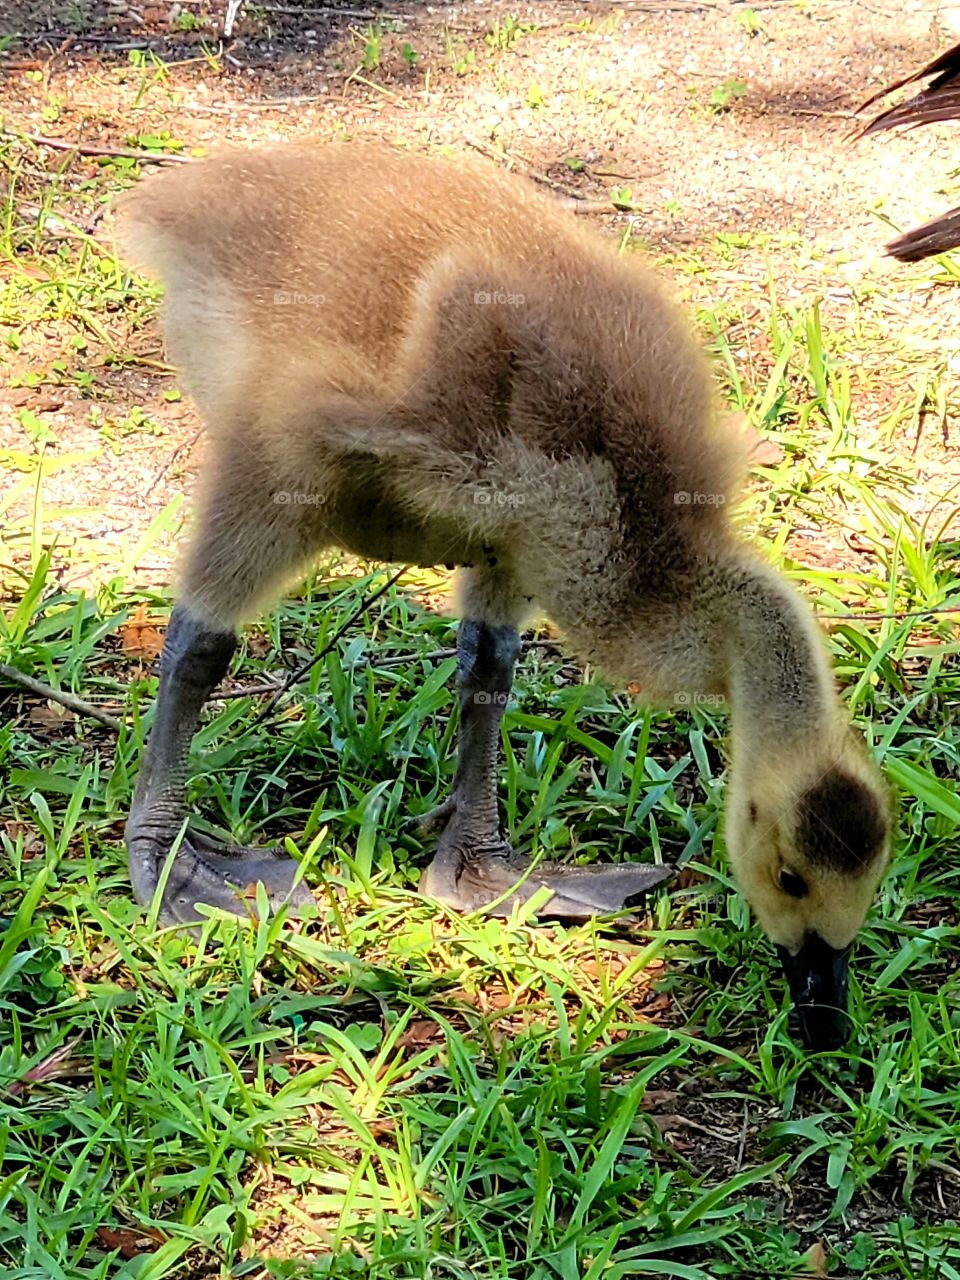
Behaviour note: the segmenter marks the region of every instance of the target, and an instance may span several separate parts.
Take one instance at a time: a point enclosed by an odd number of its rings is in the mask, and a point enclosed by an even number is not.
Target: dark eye
[[[781,888],[792,897],[799,899],[807,895],[808,887],[803,878],[784,868],[779,872],[779,883]]]

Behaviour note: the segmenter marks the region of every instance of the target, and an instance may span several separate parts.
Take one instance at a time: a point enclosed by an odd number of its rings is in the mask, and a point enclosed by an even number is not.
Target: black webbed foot
[[[163,889],[158,918],[163,925],[193,925],[203,920],[197,905],[213,907],[246,918],[256,913],[256,885],[263,883],[272,911],[286,905],[294,915],[300,907],[314,900],[304,883],[294,884],[298,866],[296,861],[267,849],[239,847],[228,848],[199,833],[188,832],[184,836],[174,857]],[[130,875],[137,900],[146,905],[152,901],[162,877],[173,839],[153,832],[128,829],[126,837]]]
[[[503,840],[479,845],[462,836],[454,820],[443,835],[436,856],[420,878],[420,891],[459,911],[474,911],[489,907],[491,915],[508,916],[516,903],[526,902],[545,887],[552,895],[536,910],[539,917],[580,921],[596,916],[628,912],[648,890],[674,875],[672,867],[660,865],[638,864],[596,865],[581,868],[542,860],[531,870],[531,860],[515,851]]]

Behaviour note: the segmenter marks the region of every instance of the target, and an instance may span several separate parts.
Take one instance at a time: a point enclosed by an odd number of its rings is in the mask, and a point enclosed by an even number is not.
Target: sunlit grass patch
[[[252,710],[242,697],[214,704],[197,746],[195,795],[211,828],[242,839],[290,837],[323,888],[317,920],[237,929],[211,921],[197,942],[147,929],[127,897],[120,833],[142,719],[118,739],[82,719],[36,722],[28,699],[3,736],[7,929],[2,959],[7,1124],[6,1252],[52,1274],[121,1275],[108,1247],[143,1248],[155,1275],[241,1273],[259,1249],[302,1258],[269,1264],[276,1274],[314,1274],[428,1276],[473,1266],[490,1275],[588,1274],[710,1276],[795,1266],[811,1239],[791,1224],[787,1186],[814,1180],[824,1225],[878,1179],[905,1177],[923,1216],[925,1190],[954,1159],[955,1016],[941,974],[957,932],[955,877],[930,854],[951,838],[955,754],[915,701],[905,716],[881,665],[872,684],[877,744],[905,764],[906,830],[923,832],[899,860],[862,946],[853,1008],[861,1028],[848,1061],[815,1063],[789,1042],[774,960],[709,851],[723,794],[718,724],[703,716],[642,715],[600,687],[565,682],[557,653],[531,649],[507,720],[507,807],[519,844],[592,857],[652,846],[707,873],[661,901],[643,933],[450,918],[410,894],[422,848],[403,820],[433,800],[450,778],[451,694],[450,622],[412,607],[408,590],[391,594],[281,706],[271,731],[245,732]],[[40,590],[14,656],[124,715],[151,696],[113,643],[129,612],[121,598],[94,603]],[[381,576],[349,582],[334,572],[252,635],[229,690],[279,670],[276,642],[307,658]],[[949,1244],[949,1229],[901,1225],[869,1235],[877,1265],[894,1250],[920,1273]],[[863,669],[861,654],[836,632],[833,643],[852,670]],[[702,1167],[697,1126],[712,1134],[719,1151]],[[941,902],[933,921],[915,914]]]

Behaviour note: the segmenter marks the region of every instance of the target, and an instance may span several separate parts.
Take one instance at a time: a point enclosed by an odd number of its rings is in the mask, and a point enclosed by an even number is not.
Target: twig
[[[217,691],[209,695],[207,702],[224,702],[249,697],[254,697],[282,692],[284,685],[283,681],[277,680],[235,689]]]
[[[954,1182],[960,1182],[960,1170],[953,1166],[939,1160],[931,1159],[926,1162],[926,1167],[931,1167],[943,1173]]]
[[[92,44],[111,52],[127,52],[133,50],[148,52],[163,52],[169,50],[174,37],[143,38],[136,40],[120,41],[113,35],[105,35],[94,33],[81,33],[76,35],[76,41],[85,44]],[[219,40],[215,48],[208,46],[208,52],[202,56],[187,58],[158,59],[168,69],[179,68],[202,63],[209,65],[211,60],[219,58],[222,52],[222,44]],[[174,43],[174,49],[179,48],[179,43]]]
[[[550,188],[568,199],[573,201],[577,200],[577,195],[561,184],[533,168],[530,162],[517,153],[498,152],[482,143],[465,136],[464,142],[470,147],[507,170],[511,171],[513,163],[517,161],[524,166],[528,177],[537,182]]]
[[[686,4],[680,0],[606,0],[607,3],[622,8],[627,11],[648,12],[676,12],[689,14],[716,9],[721,6],[711,0],[690,0]],[[754,6],[758,7],[770,7],[768,6]]]
[[[119,41],[115,35],[92,32],[85,32],[75,34],[75,42],[100,46],[116,51],[125,52],[134,49],[148,51],[166,46],[168,42],[164,37],[146,38],[135,40]]]
[[[362,658],[356,663],[356,667],[360,669],[370,666],[378,669],[404,665],[414,661],[419,657],[425,656],[435,661],[443,661],[449,658],[457,656],[458,651],[455,647],[432,650],[426,654],[405,654],[395,655],[379,658]],[[521,641],[521,649],[525,652],[535,648],[550,649],[562,652],[558,642],[554,640],[538,640],[534,639]]]
[[[749,1110],[749,1102],[744,1101],[744,1112],[739,1141],[737,1157],[735,1167],[736,1173],[742,1169],[748,1132],[749,1120],[750,1115]]]
[[[857,113],[846,109],[836,110],[820,110],[811,108],[793,107],[788,107],[788,114],[821,118],[857,119]]]
[[[250,729],[255,728],[268,718],[282,695],[294,685],[302,680],[333,648],[354,623],[408,571],[410,566],[405,564],[395,573],[376,591],[364,600],[335,633],[328,643],[313,658],[290,674],[267,704],[250,724]]]
[[[345,78],[343,85],[344,95],[348,85],[355,82],[361,84],[370,89],[378,92],[390,99],[398,106],[406,110],[407,106],[406,101],[399,95],[359,74],[359,68]]]
[[[499,152],[481,142],[465,137],[464,142],[470,147],[510,172],[513,165],[518,163],[525,168],[527,176],[532,180],[558,193],[560,206],[581,214],[600,214],[619,213],[636,214],[644,212],[638,207],[608,200],[592,200],[579,194],[534,168],[532,162],[518,152]]]
[[[46,60],[44,65],[45,77],[45,83],[48,83],[50,69],[55,60],[69,50],[75,42],[76,38],[75,34],[68,34]]]
[[[366,9],[342,7],[334,4],[305,8],[261,3],[258,7],[266,12],[300,16],[343,16],[358,19],[381,19],[389,21],[403,21],[403,14],[391,13],[381,9]]]
[[[160,154],[143,150],[123,148],[117,148],[67,139],[54,138],[22,131],[4,128],[3,133],[7,136],[18,139],[25,139],[38,145],[61,151],[70,151],[87,156],[132,159],[147,163],[191,163],[191,157],[172,154]]]
[[[180,456],[185,452],[189,453],[203,434],[202,429],[196,431],[191,437],[177,445],[158,472],[143,496],[145,500],[149,498]]]
[[[105,241],[101,241],[89,230],[64,222],[61,218],[48,212],[44,207],[23,201],[18,208],[24,212],[36,216],[38,230],[53,239],[65,239],[78,240],[113,258],[113,250]]]
[[[457,648],[442,648],[423,654],[401,654],[378,658],[367,657],[359,659],[353,668],[358,670],[372,667],[377,670],[410,664],[420,657],[427,657],[432,661],[441,661],[457,656]],[[285,684],[279,680],[273,680],[245,687],[231,690],[221,690],[210,695],[207,701],[228,701],[246,697],[253,697],[282,692]],[[522,650],[547,649],[563,653],[556,640],[534,640],[522,640]]]
[[[41,697],[58,703],[78,714],[92,718],[117,732],[122,728],[121,721],[91,704],[65,691],[56,689],[4,663],[0,663],[0,677],[20,686]]]
[[[642,211],[634,207],[628,208],[609,200],[595,200],[570,196],[559,200],[560,206],[580,215],[593,215],[626,214],[635,216]]]
[[[341,96],[330,93],[318,95],[293,95],[289,97],[274,99],[258,99],[232,102],[228,105],[211,104],[192,102],[185,102],[178,105],[178,110],[218,115],[231,115],[238,111],[284,109],[290,106],[297,106],[322,102],[341,102]]]

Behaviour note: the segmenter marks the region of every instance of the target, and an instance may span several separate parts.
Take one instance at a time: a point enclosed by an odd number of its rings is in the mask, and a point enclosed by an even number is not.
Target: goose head
[[[778,952],[793,1000],[796,1029],[808,1050],[841,1048],[849,1036],[848,992],[850,954],[889,861],[889,809],[885,789],[872,763],[850,733],[825,756],[816,750],[779,762],[774,758],[741,761],[732,779],[726,824],[726,841],[732,869],[763,928]]]

